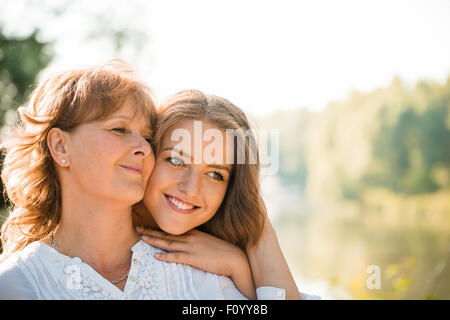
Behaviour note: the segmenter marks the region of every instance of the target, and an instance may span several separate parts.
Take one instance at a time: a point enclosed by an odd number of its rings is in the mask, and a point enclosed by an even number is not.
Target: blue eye
[[[167,161],[172,165],[176,167],[179,167],[184,166],[184,161],[182,159],[175,157],[170,157],[165,160]]]

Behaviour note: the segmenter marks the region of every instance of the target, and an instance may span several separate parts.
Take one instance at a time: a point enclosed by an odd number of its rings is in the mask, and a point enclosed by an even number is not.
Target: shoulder
[[[208,299],[206,300],[215,299],[225,299],[225,292],[227,288],[235,288],[233,281],[228,277],[211,273],[206,271],[201,270],[194,267],[189,267],[191,268],[192,280],[200,299]]]
[[[164,250],[154,247],[140,240],[132,249],[135,257],[141,266],[139,271],[138,282],[143,288],[152,288],[159,293],[154,295],[166,299],[216,300],[231,299],[246,299],[236,288],[232,280],[228,277],[207,272],[188,265],[160,261],[154,258],[155,252],[164,252]]]
[[[237,288],[231,278],[227,276],[214,274],[192,267],[192,278],[200,299],[211,300],[211,299],[218,300],[248,300]]]
[[[31,250],[26,248],[14,254],[0,264],[0,299],[38,299],[35,283],[33,278],[27,269],[27,263],[30,259]]]
[[[135,258],[139,260],[141,266],[138,278],[144,287],[150,287],[150,282],[157,288],[159,292],[167,292],[166,298],[173,299],[203,299],[207,300],[216,299],[224,299],[224,289],[235,286],[230,278],[207,272],[188,265],[161,261],[154,258],[154,254],[158,252],[164,252],[164,250],[154,247],[140,240],[132,249]]]
[[[8,283],[11,278],[17,278],[17,276],[21,276],[21,275],[25,276],[22,270],[19,265],[18,261],[17,256],[12,256],[7,259],[1,263],[0,264],[0,288],[4,289],[3,288],[4,283]]]

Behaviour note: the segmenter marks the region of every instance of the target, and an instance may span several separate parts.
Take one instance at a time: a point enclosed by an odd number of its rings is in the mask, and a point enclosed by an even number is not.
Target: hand
[[[236,246],[226,241],[204,232],[193,229],[182,235],[172,235],[165,232],[151,229],[144,229],[139,227],[135,229],[142,235],[142,240],[151,245],[169,252],[155,254],[155,258],[161,261],[185,264],[212,273],[230,277],[238,288],[247,298],[252,299],[257,298],[250,266],[247,256],[243,250]]]
[[[137,228],[137,231],[142,235],[142,239],[147,243],[153,246],[169,252],[155,255],[156,259],[167,262],[172,262],[186,264],[208,272],[231,277],[236,270],[244,264],[248,264],[247,258],[245,252],[238,247],[226,241],[204,232],[194,229],[182,235],[172,235],[165,232],[151,229],[147,229]]]

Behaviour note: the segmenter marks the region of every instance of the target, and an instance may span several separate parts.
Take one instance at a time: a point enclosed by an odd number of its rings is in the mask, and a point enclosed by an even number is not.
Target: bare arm
[[[267,286],[277,287],[285,289],[286,297],[287,300],[296,300],[301,299],[300,293],[279,245],[275,230],[269,220],[270,219],[266,219],[265,227],[261,238],[257,244],[247,248],[247,253],[250,263],[255,284],[256,287]]]

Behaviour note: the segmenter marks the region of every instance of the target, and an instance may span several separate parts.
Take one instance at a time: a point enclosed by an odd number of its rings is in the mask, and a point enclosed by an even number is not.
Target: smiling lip
[[[164,195],[168,204],[174,211],[184,214],[189,214],[194,212],[198,209],[200,208],[200,207],[182,200],[176,197],[165,194]],[[179,204],[194,207],[190,209],[185,209],[181,208],[174,203],[173,201],[175,201]]]
[[[130,166],[118,165],[121,167],[128,170],[136,173],[140,175],[142,175],[142,170],[138,167],[134,167]]]

